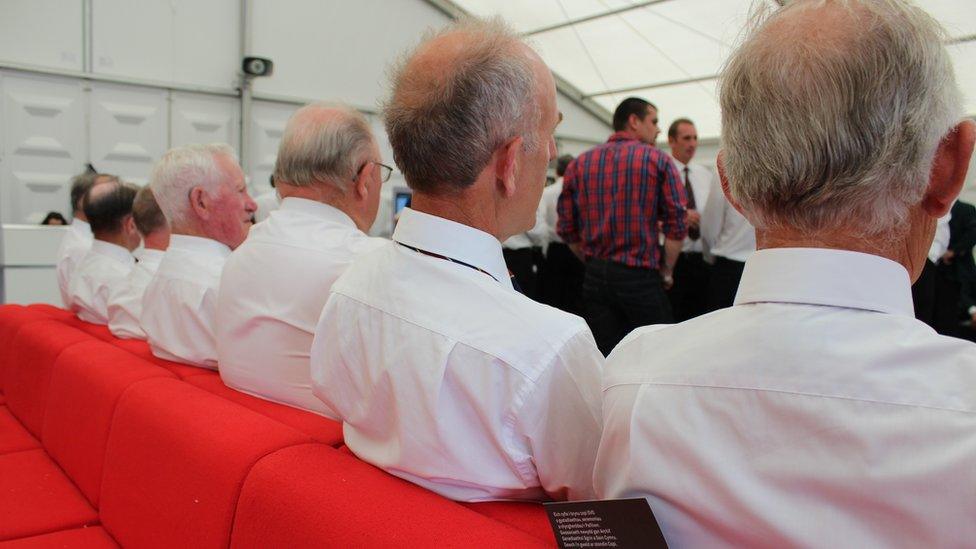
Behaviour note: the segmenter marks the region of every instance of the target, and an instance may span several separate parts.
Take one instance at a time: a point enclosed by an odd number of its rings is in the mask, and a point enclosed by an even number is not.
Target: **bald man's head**
[[[384,110],[386,127],[397,164],[412,189],[424,191],[463,189],[473,183],[499,145],[514,137],[523,137],[526,148],[535,149],[543,144],[537,128],[542,117],[542,102],[551,92],[554,98],[554,85],[551,74],[538,55],[525,44],[518,35],[499,20],[468,20],[444,30],[421,43],[393,74],[393,93]]]
[[[83,201],[83,208],[94,235],[99,238],[122,231],[124,220],[132,215],[133,202],[137,193],[137,188],[133,185],[117,181],[109,181],[91,186]]]

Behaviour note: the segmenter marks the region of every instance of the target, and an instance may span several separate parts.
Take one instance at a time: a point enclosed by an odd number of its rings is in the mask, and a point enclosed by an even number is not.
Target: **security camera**
[[[243,59],[242,68],[243,72],[247,75],[254,76],[270,76],[273,71],[273,63],[270,59],[258,57],[246,57]]]

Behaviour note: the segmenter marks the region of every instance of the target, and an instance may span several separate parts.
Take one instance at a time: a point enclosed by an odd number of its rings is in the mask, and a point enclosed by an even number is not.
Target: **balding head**
[[[758,229],[787,229],[813,234],[842,230],[868,240],[891,236],[906,227],[910,208],[919,203],[926,191],[937,147],[960,118],[960,101],[941,27],[923,11],[902,0],[794,0],[768,18],[757,21],[754,29],[728,62],[721,83],[724,170],[732,194]]]
[[[385,109],[385,124],[397,164],[411,188],[421,192],[455,192],[471,185],[485,167],[498,147],[514,137],[523,137],[525,149],[534,150],[546,144],[538,129],[548,95],[554,95],[554,85],[551,74],[542,61],[514,32],[499,21],[468,20],[455,25],[425,40],[411,53],[394,73],[392,95]]]
[[[133,185],[114,180],[93,185],[83,199],[83,209],[96,239],[115,243],[123,246],[130,250],[138,246],[140,238],[132,218],[133,203],[138,189]]]
[[[274,173],[275,182],[300,187],[329,185],[343,192],[348,190],[362,164],[371,159],[377,147],[368,123],[362,114],[346,106],[318,103],[300,108],[289,120],[280,143]]]

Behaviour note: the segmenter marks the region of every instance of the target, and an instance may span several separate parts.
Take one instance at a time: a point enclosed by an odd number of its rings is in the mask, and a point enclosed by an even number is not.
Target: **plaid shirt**
[[[686,235],[686,197],[680,177],[668,155],[653,147],[617,131],[606,142],[582,154],[569,164],[564,175],[563,189],[558,202],[558,233],[566,243],[579,243],[585,257],[606,260],[634,267],[657,269],[661,261],[658,234],[659,220],[668,239],[683,240]]]

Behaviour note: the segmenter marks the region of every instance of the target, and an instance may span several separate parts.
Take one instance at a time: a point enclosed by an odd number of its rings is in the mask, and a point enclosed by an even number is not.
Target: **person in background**
[[[50,211],[41,222],[41,225],[67,225],[68,223],[61,213],[56,211]]]
[[[189,145],[169,150],[154,166],[150,178],[153,193],[170,226],[171,233],[170,244],[144,293],[140,323],[154,355],[164,359],[212,369],[218,368],[214,321],[221,273],[226,257],[245,240],[257,206],[248,194],[243,174],[232,148],[225,144],[205,145]]]
[[[698,140],[697,131],[693,122],[686,118],[679,118],[670,125],[667,135],[671,158],[682,179],[687,201],[686,219],[689,232],[683,243],[682,251],[675,264],[673,276],[674,284],[668,293],[671,303],[675,320],[679,322],[698,316],[707,311],[708,287],[712,267],[705,260],[705,242],[702,238],[702,221],[710,194],[713,173],[703,165],[691,162],[697,150]]]
[[[299,109],[288,122],[279,147],[274,176],[282,199],[280,207],[252,229],[246,241],[229,256],[222,275],[216,313],[217,345],[221,377],[227,385],[250,394],[322,414],[330,413],[312,393],[308,358],[314,333],[332,284],[357,256],[389,241],[365,235],[377,216],[382,183],[390,177],[391,169],[382,162],[377,144],[366,119],[354,109],[338,105],[314,104]]]
[[[89,224],[82,207],[82,200],[91,187],[97,183],[108,182],[120,182],[116,176],[105,174],[99,174],[91,169],[72,178],[70,194],[73,219],[60,244],[57,257],[56,273],[60,292],[65,307],[70,307],[69,284],[75,267],[90,250],[93,238]]]
[[[76,313],[81,320],[102,325],[108,323],[108,304],[111,293],[124,282],[135,262],[131,252],[140,245],[141,239],[132,216],[133,201],[137,192],[137,187],[126,183],[113,181],[93,186],[83,198],[83,211],[92,231],[94,239],[90,250],[75,268],[69,286],[69,308]]]
[[[976,244],[976,207],[958,199],[952,207],[949,223],[949,238],[947,248],[938,262],[936,274],[935,323],[935,329],[941,334],[962,337],[967,334],[966,328],[960,325],[960,319],[971,320],[976,313],[976,309],[969,310],[972,305],[964,305],[963,284],[976,273],[972,252]]]
[[[723,150],[718,166],[727,197],[756,227],[758,250],[748,258],[734,306],[677,325],[639,328],[617,347],[608,360],[604,382],[604,431],[594,477],[599,498],[646,497],[670,547],[964,547],[976,540],[976,390],[976,344],[940,335],[914,317],[910,284],[921,272],[939,218],[947,214],[963,185],[976,138],[976,122],[964,119],[942,27],[924,11],[903,0],[792,0],[769,17],[752,22],[750,33],[728,60],[721,79]]]
[[[257,209],[255,213],[255,222],[260,222],[266,219],[270,216],[271,212],[279,208],[282,200],[277,188],[276,183],[275,174],[269,175],[269,183],[271,187],[270,191],[266,192],[255,198]]]
[[[142,237],[143,247],[135,252],[137,261],[124,282],[111,293],[108,304],[108,326],[114,336],[125,339],[145,339],[146,335],[140,324],[142,301],[146,287],[158,269],[170,240],[170,232],[168,223],[153,194],[151,186],[147,185],[139,190],[133,202],[132,215],[135,225]]]
[[[736,295],[746,262],[756,248],[755,229],[750,223],[726,197],[722,189],[720,178],[715,176],[711,182],[711,189],[708,195],[708,201],[702,214],[701,225],[702,229],[701,236],[712,258],[712,264],[708,289],[706,308],[708,312],[732,306]]]
[[[665,292],[673,283],[673,269],[687,234],[685,196],[680,176],[669,156],[654,147],[659,130],[657,108],[646,100],[631,97],[621,102],[615,111],[613,121],[614,132],[607,142],[579,155],[567,168],[559,201],[559,221],[557,233],[586,264],[583,291],[584,315],[602,352],[607,355],[625,335],[638,326],[671,322],[673,318],[669,300]],[[665,238],[663,257],[658,244],[660,220]]]
[[[938,306],[939,288],[938,266],[942,258],[949,248],[951,212],[938,220],[934,237],[921,273],[917,280],[913,283],[912,291],[915,314],[917,318],[937,330],[940,323],[937,318],[938,313],[944,313],[945,307],[940,311]]]
[[[573,155],[565,154],[557,158],[556,172],[557,176],[556,181],[544,189],[539,207],[539,215],[546,230],[545,239],[547,243],[545,250],[545,259],[541,273],[541,300],[545,303],[570,313],[582,316],[583,312],[581,298],[584,273],[584,265],[580,260],[562,240],[557,233],[558,217],[558,200],[562,191],[565,172],[569,164],[573,159]]]
[[[464,501],[592,498],[592,466],[600,425],[599,380],[603,359],[582,319],[536,302],[514,290],[503,258],[501,241],[532,228],[549,163],[556,153],[553,135],[561,116],[556,107],[554,79],[541,58],[501,21],[468,20],[448,28],[418,46],[393,76],[393,92],[384,112],[386,130],[399,167],[413,192],[411,207],[403,210],[391,242],[358,258],[336,282],[317,327],[310,357],[314,392],[342,421],[346,446],[361,459],[451,499]]]

